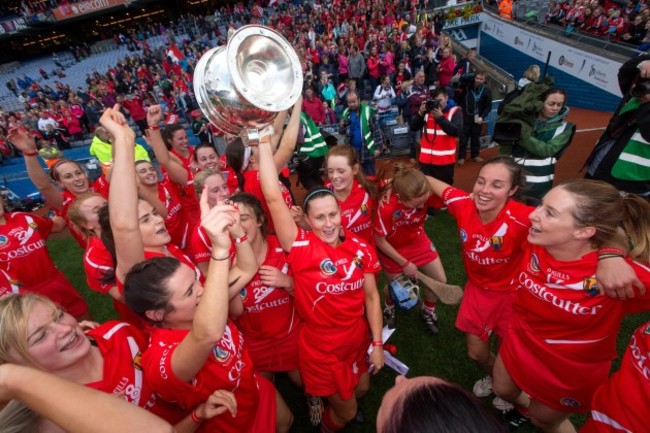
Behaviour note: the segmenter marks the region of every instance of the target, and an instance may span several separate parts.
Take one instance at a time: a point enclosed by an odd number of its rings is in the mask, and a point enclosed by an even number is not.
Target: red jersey
[[[183,250],[188,242],[189,232],[189,225],[185,219],[182,211],[181,198],[178,190],[178,186],[172,182],[166,177],[163,182],[158,183],[158,198],[165,206],[167,213],[165,220],[165,225],[171,237],[171,242]]]
[[[543,247],[527,246],[515,282],[518,286],[513,307],[514,312],[510,330],[499,352],[505,366],[514,382],[533,398],[556,410],[572,412],[588,410],[596,388],[606,380],[611,366],[611,361],[616,355],[616,339],[624,313],[650,309],[650,294],[639,296],[630,301],[623,301],[599,294],[595,274],[597,266],[597,251],[586,254],[578,260],[561,262],[554,259]],[[640,280],[646,287],[650,287],[650,269],[630,261]]]
[[[348,197],[343,202],[337,199],[340,208],[342,225],[346,229],[367,242],[373,247],[375,245],[372,221],[375,202],[366,189],[354,179],[351,191]],[[325,186],[333,191],[333,187],[330,180],[326,180]]]
[[[513,278],[519,268],[519,261],[522,255],[522,246],[525,242],[530,226],[528,215],[535,209],[510,199],[494,220],[486,224],[482,223],[474,202],[466,192],[456,188],[450,187],[444,190],[442,197],[448,209],[449,213],[455,217],[459,231],[464,264],[468,278],[475,286],[486,289],[502,291],[506,290],[511,291],[516,289],[511,283]]]
[[[191,257],[194,263],[203,263],[210,260],[212,250],[211,241],[204,228],[198,223],[192,231],[192,235],[190,239],[190,245]],[[230,249],[230,259],[231,263],[234,261],[237,253],[236,246],[233,242]]]
[[[195,265],[193,261],[186,255],[183,252],[180,248],[175,245],[170,243],[165,246],[166,254],[159,253],[150,251],[145,251],[144,254],[145,260],[156,257],[165,257],[167,256],[175,258],[192,269],[193,269],[197,276],[199,276],[201,283],[205,283],[205,278],[200,271]]]
[[[384,237],[395,248],[415,244],[417,239],[421,236],[426,236],[424,229],[424,224],[426,220],[427,210],[430,207],[440,207],[440,199],[432,194],[424,205],[419,208],[410,208],[404,205],[391,190],[380,201],[374,221],[374,232],[377,236]]]
[[[236,174],[233,169],[228,166],[226,156],[225,154],[220,157],[220,169],[224,178],[226,180],[229,191],[231,195],[236,193],[239,187],[238,180]]]
[[[88,239],[87,247],[84,256],[84,268],[86,275],[86,280],[87,284],[90,289],[103,294],[107,294],[112,287],[116,284],[114,279],[111,281],[105,281],[106,274],[114,274],[115,266],[113,257],[103,243],[100,238],[93,236]]]
[[[520,268],[514,279],[518,289],[514,304],[514,328],[534,330],[535,335],[555,350],[567,355],[595,361],[612,359],[616,357],[615,345],[622,316],[634,308],[638,311],[650,308],[650,294],[635,297],[632,301],[626,302],[598,294],[595,274],[597,266],[597,252],[592,252],[575,261],[563,262],[554,259],[544,248],[532,245],[528,245],[524,252]],[[632,262],[639,278],[646,287],[650,286],[650,270]]]
[[[0,298],[7,295],[20,293],[20,288],[22,285],[20,282],[14,279],[6,272],[0,269]]]
[[[299,321],[295,308],[293,299],[285,289],[265,286],[260,279],[258,272],[242,290],[240,294],[244,307],[244,313],[236,322],[238,327],[247,339],[277,339],[285,337],[296,329]],[[289,269],[286,255],[282,249],[275,235],[268,235],[267,240],[267,252],[263,265],[273,266],[288,275]]]
[[[190,167],[191,163],[194,158],[194,153],[195,149],[189,146],[190,156],[186,158],[178,154],[173,149],[169,152],[177,157],[178,157],[187,173],[187,182],[185,186],[181,187],[180,200],[185,218],[190,227],[197,223],[200,219],[200,214],[198,201],[193,183],[194,177],[194,173]]]
[[[299,228],[297,237],[292,246],[288,259],[294,276],[295,296],[298,311],[308,326],[314,325],[328,329],[344,329],[357,321],[365,312],[364,273],[376,273],[380,268],[375,252],[363,241],[348,232],[345,238],[336,248],[325,244],[313,233]]]
[[[53,227],[52,221],[33,214],[23,213],[5,213],[6,224],[0,225],[0,269],[7,271],[17,280],[22,282],[28,288],[45,282],[58,272],[46,248],[46,241]]]
[[[263,194],[259,178],[259,170],[248,170],[243,173],[244,179],[244,191],[252,194],[260,200],[264,211],[267,216],[270,216],[270,212]],[[278,180],[283,199],[290,209],[293,205],[293,199],[290,192],[283,183]],[[268,221],[269,231],[275,232],[272,218],[267,218]]]
[[[144,408],[171,423],[176,423],[184,416],[178,407],[170,404],[157,397],[153,390],[145,380],[141,361],[142,351],[146,346],[146,339],[137,329],[127,323],[111,321],[87,332],[88,337],[93,340],[100,351],[103,359],[103,372],[101,381],[87,383],[86,386],[104,392],[117,395],[133,405]]]
[[[647,412],[650,407],[650,322],[646,322],[634,332],[629,345],[622,359],[620,369],[609,378],[597,391],[592,402],[592,418],[581,432],[637,432],[648,431]]]
[[[62,206],[58,214],[64,218],[73,237],[77,242],[81,248],[85,250],[86,246],[86,236],[74,228],[75,227],[70,221],[67,215],[69,208],[78,197],[66,190],[62,190],[63,201]],[[94,192],[108,199],[109,187],[111,187],[103,174],[93,182],[89,190],[90,192]]]
[[[233,392],[237,401],[237,415],[234,419],[228,415],[215,417],[203,423],[198,431],[205,432],[239,433],[248,431],[254,422],[259,399],[256,376],[253,370],[253,364],[244,346],[243,337],[234,325],[228,321],[223,337],[216,343],[212,353],[196,376],[189,382],[184,381],[175,376],[171,363],[173,353],[189,332],[188,330],[175,330],[156,328],[152,329],[149,347],[141,358],[146,379],[157,394],[167,401],[176,403],[187,411],[204,402],[215,390],[224,389]]]

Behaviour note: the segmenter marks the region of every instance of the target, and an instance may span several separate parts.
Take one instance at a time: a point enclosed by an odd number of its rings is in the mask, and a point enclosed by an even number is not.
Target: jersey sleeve
[[[211,244],[206,234],[199,224],[197,225],[193,231],[190,242],[190,249],[192,253],[192,261],[195,263],[203,263],[209,261],[211,256]]]
[[[645,293],[641,295],[638,288],[634,288],[635,293],[635,297],[625,301],[625,312],[630,314],[648,311],[650,311],[650,266],[638,263],[639,262],[630,262],[633,268],[642,284],[645,288]]]
[[[44,218],[34,214],[29,214],[29,218],[31,218],[38,228],[43,239],[46,239],[50,234],[52,230],[53,226],[53,221],[47,218]]]
[[[393,223],[393,218],[392,214],[393,208],[386,197],[379,202],[377,212],[373,221],[374,232],[376,236],[382,237],[386,237],[389,233]]]
[[[465,206],[468,200],[471,201],[470,196],[465,192],[459,189],[450,186],[443,191],[441,198],[444,203],[447,207],[449,212],[452,216],[457,217],[461,213]]]
[[[105,260],[108,258],[96,253],[98,249],[90,246],[84,256],[84,269],[86,276],[86,280],[88,287],[92,290],[106,295],[112,287],[116,285],[115,280],[109,281],[105,281],[108,274],[114,273],[114,266],[111,260]],[[109,255],[108,259],[111,259]]]
[[[107,179],[103,173],[102,175],[93,182],[92,187],[93,191],[101,195],[105,198],[108,198],[110,185]]]
[[[161,341],[155,341],[147,350],[142,358],[142,363],[146,378],[153,390],[165,400],[170,402],[174,402],[178,401],[179,394],[190,392],[197,389],[192,384],[181,380],[176,376],[172,368],[172,357],[180,342],[165,343]]]

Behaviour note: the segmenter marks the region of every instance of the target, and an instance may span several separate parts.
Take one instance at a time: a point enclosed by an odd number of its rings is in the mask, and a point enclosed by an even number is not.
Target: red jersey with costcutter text
[[[358,183],[354,178],[351,191],[348,197],[342,201],[337,199],[340,208],[341,216],[341,222],[347,231],[352,233],[364,240],[374,247],[375,243],[372,219],[375,206],[375,202],[363,186]],[[327,180],[324,187],[334,191],[331,181]]]
[[[269,231],[275,232],[272,218],[270,218],[270,212],[263,194],[259,178],[259,170],[248,170],[243,173],[244,179],[244,191],[252,194],[260,200],[264,211],[267,216]],[[290,191],[286,188],[284,184],[278,180],[283,199],[289,209],[294,205]]]
[[[586,429],[587,432],[642,432],[648,430],[648,411],[650,407],[650,322],[646,322],[633,333],[630,343],[622,359],[620,369],[611,376],[609,380],[597,390],[592,403],[592,416],[593,430]]]
[[[616,349],[615,345],[622,317],[625,313],[642,311],[650,308],[650,292],[627,301],[623,301],[599,294],[595,276],[597,265],[597,252],[588,253],[577,261],[557,261],[544,248],[529,244],[524,253],[523,260],[514,282],[518,288],[514,303],[514,314],[513,327],[533,330],[537,338],[541,339],[555,351],[569,358],[580,360],[601,361],[610,360],[616,357]],[[644,286],[650,287],[650,269],[629,260]]]
[[[459,231],[464,264],[468,277],[473,284],[481,288],[500,291],[511,291],[516,289],[511,283],[513,277],[519,268],[519,261],[522,256],[522,246],[525,242],[530,227],[529,214],[535,209],[510,199],[492,222],[484,224],[481,220],[474,202],[467,193],[457,188],[450,187],[444,190],[442,197],[448,209],[449,213],[455,217]]]
[[[104,392],[117,395],[132,404],[145,409],[173,424],[179,421],[183,416],[180,408],[164,401],[156,395],[145,379],[141,362],[142,351],[146,346],[146,338],[134,327],[124,322],[110,321],[86,333],[95,342],[101,353],[104,362],[102,380],[85,385],[89,387]]]
[[[46,241],[53,227],[52,221],[33,214],[16,212],[18,213],[5,213],[6,224],[0,224],[0,269],[5,270],[17,280],[23,283],[26,288],[34,286],[47,281],[57,271],[46,247]]]
[[[354,324],[364,314],[365,294],[363,289],[365,273],[376,273],[380,268],[375,253],[366,242],[347,232],[345,239],[336,247],[325,244],[314,233],[299,228],[297,237],[292,246],[288,258],[294,277],[296,305],[301,316],[307,324],[321,326],[339,331]]]
[[[247,339],[277,339],[285,337],[296,329],[299,319],[294,304],[294,300],[284,288],[269,287],[263,284],[258,273],[252,279],[241,291],[240,295],[244,306],[244,313],[236,322],[238,327]],[[263,265],[271,266],[281,270],[285,274],[289,274],[289,267],[286,254],[282,249],[277,238],[270,234],[267,238],[267,252]]]
[[[175,330],[156,328],[151,329],[150,345],[141,359],[146,378],[154,390],[165,400],[176,403],[187,411],[191,410],[197,405],[204,402],[215,390],[224,389],[234,393],[237,403],[237,415],[234,419],[229,415],[215,417],[203,423],[199,431],[204,432],[236,433],[247,432],[255,420],[259,397],[253,364],[244,346],[243,337],[234,325],[228,322],[222,337],[217,343],[202,368],[190,382],[186,382],[176,377],[172,369],[172,356],[178,346],[188,334],[189,330]]]
[[[388,191],[379,202],[377,213],[374,220],[374,233],[378,236],[385,237],[390,244],[396,248],[415,244],[417,239],[422,235],[427,236],[424,232],[424,224],[426,219],[427,209],[430,207],[440,207],[441,202],[439,198],[432,194],[422,207],[416,208],[410,208],[404,205],[392,191]]]

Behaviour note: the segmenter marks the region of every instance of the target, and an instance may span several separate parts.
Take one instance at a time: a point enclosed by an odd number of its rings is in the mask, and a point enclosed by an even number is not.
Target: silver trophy
[[[210,122],[227,133],[241,136],[244,140],[253,144],[259,140],[259,131],[271,124],[278,113],[294,105],[302,91],[303,79],[301,64],[293,48],[281,34],[264,26],[250,25],[242,27],[229,36],[227,45],[214,48],[205,53],[196,65],[193,82],[195,95],[201,110]]]

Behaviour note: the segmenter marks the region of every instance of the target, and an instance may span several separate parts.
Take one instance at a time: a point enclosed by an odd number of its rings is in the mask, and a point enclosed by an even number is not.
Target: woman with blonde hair
[[[426,176],[418,169],[394,163],[392,176],[383,192],[374,222],[375,240],[380,261],[389,281],[403,275],[410,279],[415,280],[419,279],[418,268],[422,269],[422,274],[434,280],[435,287],[428,287],[424,292],[421,314],[427,329],[431,334],[436,335],[439,331],[435,309],[438,297],[433,290],[440,291],[438,294],[461,291],[460,287],[443,284],[447,281],[443,266],[435,246],[428,237],[424,229],[428,208],[442,208],[442,201],[435,196]],[[390,328],[395,328],[395,307],[385,287],[385,297],[384,322]]]
[[[615,238],[621,226],[624,230],[631,249],[626,260],[633,268],[643,288],[650,288],[650,224],[645,216],[650,215],[650,204],[643,198],[621,193],[606,182],[579,179],[566,182],[552,189],[530,216],[531,226],[518,271],[514,280],[517,290],[513,306],[513,319],[506,339],[501,347],[494,366],[493,390],[498,396],[528,410],[532,423],[546,433],[576,432],[568,417],[572,413],[589,409],[596,388],[607,379],[612,361],[616,356],[616,339],[624,314],[650,310],[650,294],[635,290],[636,297],[629,302],[600,294],[596,271],[599,261],[625,256],[625,252],[614,248],[605,248],[604,244]]]

